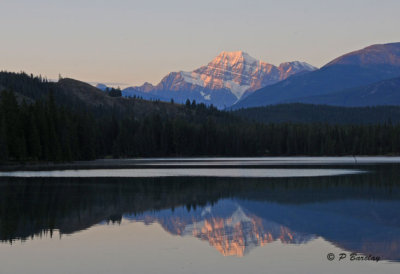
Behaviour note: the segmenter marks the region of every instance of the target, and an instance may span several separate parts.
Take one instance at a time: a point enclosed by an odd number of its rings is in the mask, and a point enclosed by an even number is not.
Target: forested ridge
[[[65,79],[55,83],[49,82],[44,79],[24,74],[0,73],[0,159],[3,163],[11,161],[61,161],[86,160],[107,157],[207,156],[319,155],[380,155],[385,154],[396,155],[400,153],[400,128],[399,124],[389,122],[365,125],[349,124],[344,125],[321,123],[263,123],[245,120],[227,112],[219,111],[214,107],[189,101],[184,105],[154,101],[150,102],[136,98],[116,98],[78,81]]]
[[[264,123],[282,123],[286,122],[299,123],[318,123],[341,124],[373,124],[396,123],[400,123],[400,106],[380,106],[358,107],[342,107],[326,105],[318,105],[298,103],[292,103],[288,104],[283,104],[260,107],[242,109],[231,112],[233,114],[246,119]]]

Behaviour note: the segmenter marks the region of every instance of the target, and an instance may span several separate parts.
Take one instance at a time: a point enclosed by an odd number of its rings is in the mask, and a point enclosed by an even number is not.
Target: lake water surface
[[[280,158],[275,161],[269,158],[213,159],[166,159],[111,161],[81,164],[82,169],[68,170],[52,167],[52,170],[0,172],[0,273],[257,273],[400,273],[400,166],[395,158],[360,159],[348,158]]]

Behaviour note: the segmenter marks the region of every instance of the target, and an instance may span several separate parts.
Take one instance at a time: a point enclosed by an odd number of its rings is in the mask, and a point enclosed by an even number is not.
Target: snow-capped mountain
[[[229,106],[256,90],[261,88],[278,82],[298,73],[306,72],[315,70],[316,68],[306,63],[297,61],[283,63],[277,66],[256,59],[242,51],[234,52],[222,52],[208,64],[197,69],[191,72],[179,71],[181,72],[173,72],[164,77],[159,84],[155,86],[149,83],[143,85],[138,87],[131,87],[123,90],[123,95],[128,97],[145,93],[159,96],[161,100],[165,98],[173,99],[177,102],[183,102],[188,99],[214,105],[221,108]]]

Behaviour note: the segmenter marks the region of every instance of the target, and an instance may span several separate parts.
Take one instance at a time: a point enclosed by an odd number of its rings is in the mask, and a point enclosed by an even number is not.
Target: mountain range
[[[293,103],[319,104],[341,106],[356,106],[400,105],[400,43],[391,43],[374,45],[345,54],[329,62],[319,69],[304,62],[295,61],[283,63],[277,66],[255,59],[245,52],[241,51],[221,53],[206,65],[189,72],[182,71],[169,73],[156,85],[146,83],[141,86],[129,87],[122,91],[123,97],[139,97],[149,100],[174,101],[178,103],[184,103],[187,99],[224,109],[236,109],[257,107],[271,105]],[[98,88],[104,90],[108,87],[99,83]]]
[[[373,45],[360,50],[349,53],[335,59],[319,69],[309,73],[301,75],[296,75],[280,82],[260,89],[233,105],[233,109],[245,108],[277,104],[281,103],[296,102],[345,106],[400,105],[400,87],[399,83],[400,69],[400,43]]]
[[[314,71],[316,68],[304,62],[295,61],[283,63],[277,66],[255,59],[248,54],[242,51],[234,52],[222,52],[210,62],[206,65],[192,71],[188,72],[183,71],[170,73],[162,79],[160,83],[155,86],[147,82],[141,86],[125,88],[122,92],[124,97],[131,97],[135,96],[147,99],[159,99],[165,101],[173,100],[179,103],[184,103],[187,99],[194,100],[199,103],[212,104],[219,108],[228,107],[257,90],[266,86],[271,85],[288,78],[293,75]],[[99,88],[104,89],[104,85],[99,85]]]

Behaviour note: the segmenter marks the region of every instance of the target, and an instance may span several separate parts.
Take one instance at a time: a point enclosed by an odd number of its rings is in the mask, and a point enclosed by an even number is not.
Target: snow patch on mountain
[[[180,72],[185,82],[200,86],[204,86],[204,82],[201,78],[201,75],[198,74],[194,72],[182,72],[184,71]]]
[[[232,94],[233,93],[239,100],[245,92],[251,88],[251,86],[249,85],[241,85],[237,83],[232,80],[229,80],[224,83],[224,87],[225,87],[231,90]]]
[[[200,92],[201,96],[203,96],[204,99],[208,101],[212,100],[211,99],[211,95],[210,94],[206,94],[202,91]]]

